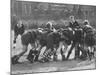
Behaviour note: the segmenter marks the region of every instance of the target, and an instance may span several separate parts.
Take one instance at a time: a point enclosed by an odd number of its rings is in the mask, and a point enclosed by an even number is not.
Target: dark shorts
[[[92,46],[96,44],[96,37],[93,35],[86,35],[85,39],[85,43],[89,46]]]
[[[22,44],[24,45],[28,45],[30,42],[31,38],[30,37],[30,33],[25,33],[27,34],[23,34],[21,38]]]
[[[35,43],[35,41],[36,37],[34,33],[33,34],[30,32],[26,32],[28,33],[23,34],[21,38],[22,44],[24,45],[28,45],[30,43]]]
[[[23,31],[18,31],[20,32],[15,32],[15,36],[21,35],[25,32]]]

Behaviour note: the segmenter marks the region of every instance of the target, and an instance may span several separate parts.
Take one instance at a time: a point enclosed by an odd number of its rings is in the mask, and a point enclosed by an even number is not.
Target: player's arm
[[[18,28],[16,24],[14,27],[14,32],[17,33],[18,32]]]
[[[66,28],[71,27],[72,29],[72,25],[70,21],[66,27],[68,27]]]

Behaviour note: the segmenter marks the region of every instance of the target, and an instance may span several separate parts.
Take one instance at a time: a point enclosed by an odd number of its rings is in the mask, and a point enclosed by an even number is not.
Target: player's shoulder
[[[75,22],[76,23],[78,24],[78,21],[76,19]]]
[[[86,27],[91,28],[93,27],[90,25],[86,25]]]

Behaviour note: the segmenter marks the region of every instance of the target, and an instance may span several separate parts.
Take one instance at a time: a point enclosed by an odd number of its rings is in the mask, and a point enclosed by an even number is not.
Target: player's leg
[[[27,51],[27,46],[25,45],[23,45],[22,52],[17,55],[13,56],[12,59],[12,64],[15,64],[20,63],[18,61],[22,55],[23,56]]]
[[[16,42],[16,38],[17,40],[18,33],[14,33],[14,38],[13,42],[15,45]]]
[[[14,42],[13,47],[14,48],[16,48],[16,40],[18,36],[18,33],[14,33],[14,37],[13,44]]]

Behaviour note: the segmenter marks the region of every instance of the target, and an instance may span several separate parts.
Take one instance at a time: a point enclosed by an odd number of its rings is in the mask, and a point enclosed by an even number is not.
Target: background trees
[[[34,2],[22,1],[11,0],[11,24],[14,25],[14,23],[18,23],[16,22],[21,19],[22,20],[27,20],[25,21],[31,20],[32,22],[32,20],[36,23],[34,24],[38,24],[38,20],[43,20],[41,21],[46,20],[44,21],[49,20],[59,20],[61,19],[66,20],[70,15],[74,15],[77,19],[86,19],[91,20],[89,21],[93,24],[97,24],[95,23],[96,21],[95,22],[96,18],[96,8],[95,6],[81,5],[64,4],[46,3],[38,2]]]

